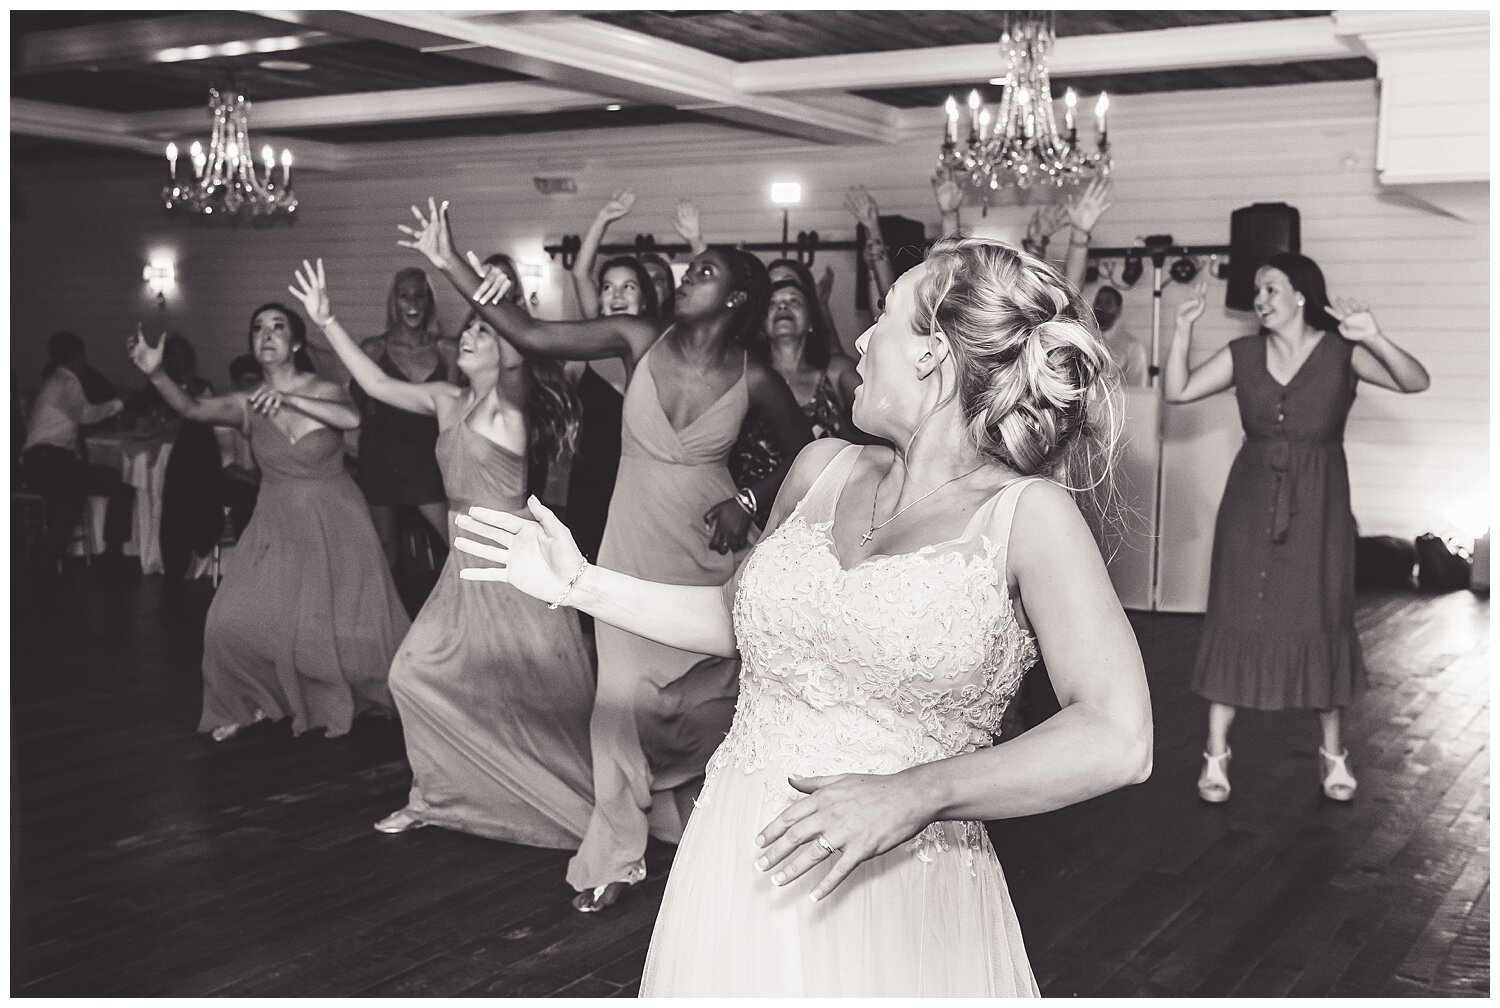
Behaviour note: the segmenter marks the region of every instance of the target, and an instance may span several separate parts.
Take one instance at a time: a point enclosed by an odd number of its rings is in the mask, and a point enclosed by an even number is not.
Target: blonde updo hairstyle
[[[987,239],[953,236],[939,240],[927,255],[928,270],[915,292],[913,330],[920,334],[941,330],[948,340],[958,386],[942,400],[958,397],[971,441],[983,458],[1001,463],[1024,476],[1044,476],[1069,490],[1102,543],[1116,524],[1119,507],[1112,473],[1119,437],[1119,370],[1101,339],[1091,310],[1078,293],[1053,266],[1010,245]]]

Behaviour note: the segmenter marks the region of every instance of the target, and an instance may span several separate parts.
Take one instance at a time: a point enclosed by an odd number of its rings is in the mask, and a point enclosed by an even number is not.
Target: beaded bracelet
[[[581,561],[580,566],[563,591],[556,600],[548,605],[549,610],[555,610],[559,608],[577,584],[585,571],[589,565],[586,558]]]
[[[758,505],[753,490],[747,487],[736,493],[734,497],[737,504],[752,518],[756,517],[758,510]]]

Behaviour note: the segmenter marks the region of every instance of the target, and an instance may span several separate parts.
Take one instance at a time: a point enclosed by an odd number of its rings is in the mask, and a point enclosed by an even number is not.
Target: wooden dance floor
[[[195,734],[200,690],[197,667],[206,590],[164,600],[160,578],[80,567],[43,595],[12,594],[12,993],[18,995],[634,995],[672,851],[653,847],[648,884],[609,913],[584,917],[568,907],[564,853],[520,848],[433,828],[395,837],[374,833],[370,823],[403,804],[409,779],[397,725],[365,717],[345,739],[292,738],[287,726],[258,726],[219,746]],[[1348,730],[1360,795],[1350,807],[1324,801],[1317,788],[1315,715],[1243,713],[1234,731],[1233,801],[1213,808],[1195,797],[1205,706],[1186,689],[1200,619],[1186,616],[1134,615],[1153,689],[1157,732],[1155,772],[1146,784],[1057,813],[993,825],[1040,989],[1047,995],[1483,995],[1489,991],[1488,603],[1464,592],[1437,597],[1392,594],[1362,597],[1359,619],[1373,681]]]

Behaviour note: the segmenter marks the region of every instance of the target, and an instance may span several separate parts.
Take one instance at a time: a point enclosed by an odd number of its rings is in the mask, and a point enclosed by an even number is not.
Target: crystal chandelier
[[[191,177],[184,171],[179,178],[177,144],[169,143],[166,149],[170,176],[161,196],[166,210],[229,218],[250,217],[267,218],[295,212],[298,202],[291,186],[291,153],[285,149],[281,152],[279,180],[274,152],[268,144],[261,151],[263,170],[257,170],[248,133],[250,103],[241,92],[228,97],[215,88],[210,88],[209,105],[212,127],[207,150],[196,140],[190,147]]]
[[[1003,80],[1003,94],[993,109],[983,108],[978,90],[971,91],[968,101],[969,117],[967,143],[959,144],[959,107],[951,94],[945,104],[945,138],[938,160],[939,171],[982,192],[987,205],[991,192],[1003,188],[1028,189],[1034,186],[1072,184],[1110,171],[1107,125],[1108,95],[1101,92],[1095,110],[1098,138],[1093,152],[1080,148],[1076,118],[1077,96],[1070,87],[1065,94],[1065,126],[1060,132],[1055,119],[1047,57],[1055,39],[1055,13],[1048,11],[1020,11],[1007,14],[1000,44],[1009,66]]]

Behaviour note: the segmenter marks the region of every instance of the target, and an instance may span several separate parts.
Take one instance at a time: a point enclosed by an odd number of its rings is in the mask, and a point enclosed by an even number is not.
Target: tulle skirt
[[[761,853],[753,838],[798,795],[786,784],[786,769],[775,764],[749,774],[734,766],[715,767],[688,824],[670,876],[652,939],[640,996],[923,996],[1024,997],[1038,994],[999,863],[980,824],[938,823],[915,840],[861,865],[832,893],[816,904],[808,896],[827,868],[820,866],[782,888],[753,865]]]

